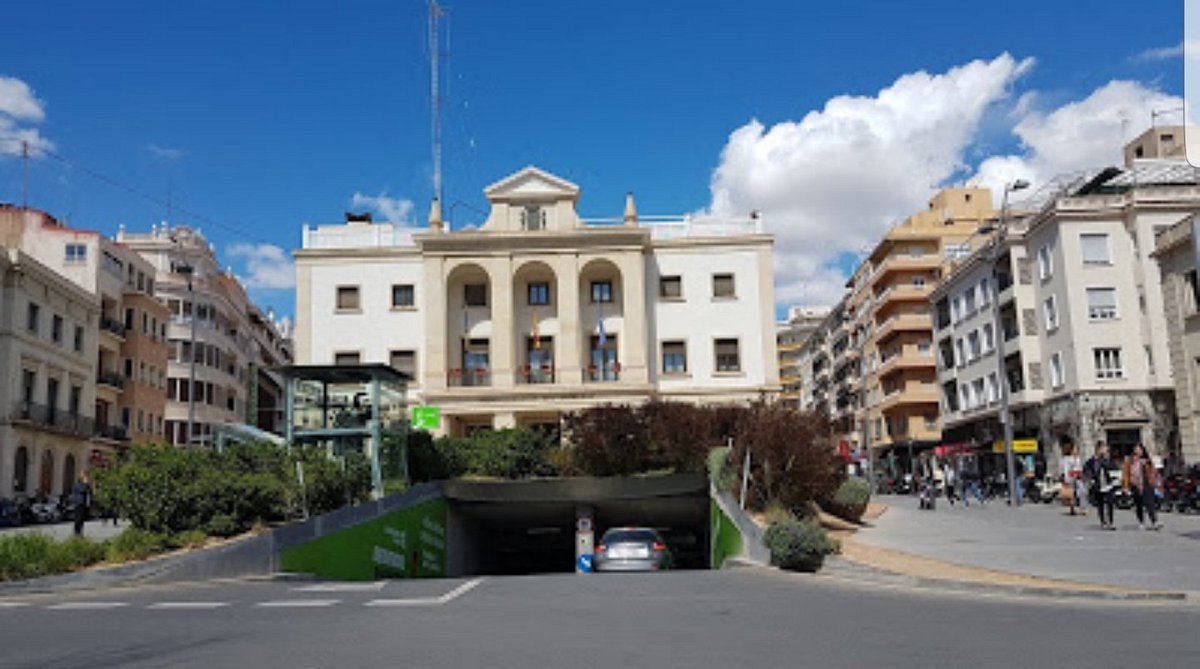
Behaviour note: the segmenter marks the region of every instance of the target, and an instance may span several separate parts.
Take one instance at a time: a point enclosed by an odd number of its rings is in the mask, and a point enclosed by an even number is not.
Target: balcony
[[[881,305],[888,302],[909,301],[914,301],[923,302],[928,300],[931,289],[929,285],[918,286],[911,283],[903,283],[890,286],[878,295],[876,303]]]
[[[887,320],[880,324],[876,334],[876,342],[880,344],[889,339],[892,335],[907,331],[926,332],[932,332],[932,318],[930,314],[904,313],[891,316]]]
[[[602,366],[590,365],[583,371],[583,380],[586,382],[615,382],[620,380],[621,365],[617,362],[612,362]]]
[[[525,365],[520,368],[517,376],[518,382],[531,385],[546,384],[551,384],[555,383],[555,369],[553,365],[546,364],[544,365]]]
[[[124,340],[126,334],[126,328],[121,322],[106,316],[100,318],[100,331]]]
[[[128,431],[124,426],[116,425],[97,425],[94,434],[96,438],[117,442],[124,442],[129,440]]]
[[[885,412],[909,406],[939,405],[939,399],[937,386],[933,384],[909,384],[901,390],[895,390],[884,397],[879,406],[880,411]]]
[[[15,403],[11,417],[14,422],[21,422],[69,435],[86,437],[92,434],[94,422],[92,418],[64,411],[55,407],[35,403],[22,400]]]
[[[936,360],[932,354],[921,354],[914,349],[907,349],[884,360],[878,370],[878,375],[882,377],[907,369],[928,369],[936,367]]]
[[[890,274],[901,271],[926,271],[940,268],[941,262],[941,257],[933,252],[919,256],[905,255],[893,255],[881,263],[871,279],[871,286],[877,285]]]
[[[121,374],[114,372],[99,372],[96,380],[99,385],[108,386],[115,389],[120,390],[124,388],[127,381],[126,377]]]
[[[449,370],[447,374],[447,383],[448,387],[489,387],[491,384],[490,369],[485,367],[470,367],[466,368],[454,368]]]

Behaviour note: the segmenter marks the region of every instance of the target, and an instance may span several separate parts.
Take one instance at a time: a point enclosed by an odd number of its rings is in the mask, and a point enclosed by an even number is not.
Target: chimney
[[[432,201],[429,215],[428,224],[431,231],[436,232],[442,232],[444,229],[444,222],[442,218],[442,208],[439,200],[436,196]]]
[[[627,192],[624,214],[624,222],[626,226],[637,227],[638,216],[632,191]]]

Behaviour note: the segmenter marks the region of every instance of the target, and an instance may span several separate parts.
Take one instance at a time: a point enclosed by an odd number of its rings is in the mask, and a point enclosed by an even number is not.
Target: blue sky
[[[1120,80],[1138,85],[1091,101],[1095,104],[1158,104],[1182,93],[1182,60],[1149,50],[1173,47],[1182,39],[1182,3],[1028,2],[965,6],[960,2],[713,2],[462,2],[450,3],[445,92],[445,193],[453,224],[480,223],[484,186],[528,164],[534,163],[580,184],[584,216],[619,216],[625,191],[634,190],[643,214],[765,209],[780,242],[780,303],[826,301],[849,260],[892,217],[919,206],[931,185],[1026,169],[1061,168],[1052,144],[1037,145],[1039,127],[1018,138],[1013,128],[1030,126]],[[135,189],[204,216],[198,225],[223,253],[240,243],[298,247],[302,223],[338,222],[356,194],[413,201],[415,221],[423,220],[430,193],[426,2],[76,2],[47,1],[9,6],[0,47],[0,76],[25,83],[42,108],[42,116],[11,119],[8,127],[38,132],[58,153],[123,185],[118,188],[50,157],[32,161],[29,203],[83,226],[113,234],[119,223],[140,231],[168,216],[166,209],[126,190]],[[914,71],[943,75],[974,61],[991,64],[987,104],[962,122],[961,136],[945,144],[880,144],[885,153],[924,152],[930,183],[899,186],[876,207],[815,210],[805,204],[821,199],[808,182],[760,184],[753,177],[779,155],[796,155],[793,173],[806,170],[802,156],[837,149],[845,135],[823,142],[811,125],[798,137],[784,132],[840,95],[874,97]],[[285,314],[293,307],[278,254],[245,250],[223,258],[245,277],[258,276],[251,294]],[[840,218],[865,220],[861,238],[832,242],[815,254],[801,229],[827,229]],[[0,154],[0,202],[21,200],[21,161]],[[754,154],[739,162],[722,157],[739,128]],[[915,116],[938,117],[937,105],[966,104],[931,93]],[[1141,107],[1129,114],[1132,127],[1149,124]],[[989,156],[1010,156],[1010,161],[979,169]],[[962,89],[973,74],[942,82]],[[879,157],[846,169],[872,170]],[[714,187],[714,171],[729,163],[724,178]],[[747,125],[755,118],[764,126],[758,136]],[[177,213],[172,222],[195,222]]]

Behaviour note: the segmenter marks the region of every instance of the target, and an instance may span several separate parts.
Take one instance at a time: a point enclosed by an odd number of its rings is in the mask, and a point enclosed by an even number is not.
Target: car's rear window
[[[622,543],[653,543],[659,540],[656,533],[650,530],[611,530],[606,532],[603,538],[603,542],[611,544]]]

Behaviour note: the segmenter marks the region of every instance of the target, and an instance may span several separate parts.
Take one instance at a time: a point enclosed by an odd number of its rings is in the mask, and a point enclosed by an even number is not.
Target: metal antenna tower
[[[436,0],[430,0],[429,11],[429,34],[431,75],[430,80],[431,94],[430,101],[431,107],[433,174],[433,193],[434,199],[440,202],[442,198],[442,164],[441,115],[441,101],[439,87],[439,65],[440,61],[439,46],[439,19],[445,15]]]

